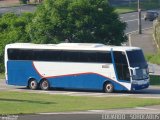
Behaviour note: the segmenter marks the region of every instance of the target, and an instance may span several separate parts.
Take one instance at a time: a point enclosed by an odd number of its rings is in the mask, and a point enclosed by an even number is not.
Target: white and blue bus
[[[144,89],[149,87],[149,80],[148,65],[144,57],[143,53],[141,49],[137,47],[109,46],[102,44],[76,43],[45,44],[19,43],[15,43],[6,45],[5,50],[5,57],[6,81],[9,85],[26,86],[33,90],[39,88],[43,90],[47,90],[50,88],[57,88],[89,90],[102,90],[105,92],[112,92],[118,90],[123,90],[132,91]]]

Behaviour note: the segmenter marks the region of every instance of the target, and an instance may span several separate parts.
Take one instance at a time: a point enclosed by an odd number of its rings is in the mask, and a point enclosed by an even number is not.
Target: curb
[[[126,35],[133,34],[134,33],[138,33],[138,30],[134,31],[126,33]],[[153,27],[148,27],[150,28],[146,28],[142,29],[142,31],[149,30],[149,29],[153,29]],[[142,32],[142,34],[143,34],[143,33]]]

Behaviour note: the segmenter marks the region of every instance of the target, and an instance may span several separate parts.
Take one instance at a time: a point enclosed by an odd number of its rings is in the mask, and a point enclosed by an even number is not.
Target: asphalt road
[[[120,16],[121,20],[127,23],[127,27],[125,32],[128,33],[130,33],[138,30],[138,12],[133,12],[131,13],[121,14]],[[145,29],[153,27],[153,22],[151,21],[145,21],[144,18],[145,11],[142,11],[141,16],[142,14],[142,19],[141,17],[142,23],[142,29]],[[158,10],[157,11],[160,15],[160,11]]]
[[[158,109],[153,107],[151,108],[150,108],[152,112],[150,112],[148,113],[146,109],[149,109],[147,108],[138,108],[119,110],[115,110],[99,111],[100,112],[94,111],[90,111],[78,113],[79,112],[71,113],[62,113],[52,114],[44,115],[46,114],[36,115],[32,115],[18,116],[18,120],[113,120],[134,120],[132,119],[137,120],[134,118],[144,118],[141,120],[147,120],[145,115],[149,115],[153,117],[151,118],[156,118],[151,120],[159,120],[160,118],[160,112],[155,112],[158,110],[160,110],[158,107]],[[125,114],[129,112],[127,111],[132,111],[128,114]],[[113,114],[115,117],[116,118],[112,118]],[[144,111],[146,112],[141,112]],[[150,120],[152,119],[147,119]],[[139,120],[141,119],[137,119]]]
[[[22,5],[24,6],[12,7],[0,7],[0,14],[11,12],[13,12],[17,14],[21,14],[23,12],[34,12],[36,8],[36,6],[34,5]]]

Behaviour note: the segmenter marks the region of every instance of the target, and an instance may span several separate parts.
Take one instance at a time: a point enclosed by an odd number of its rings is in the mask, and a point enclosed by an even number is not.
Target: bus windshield
[[[147,68],[147,63],[144,57],[144,55],[142,51],[143,50],[135,50],[131,51],[127,51],[128,60],[129,60],[130,67],[138,67],[142,69],[143,68]]]
[[[132,79],[136,80],[140,80],[147,79],[148,77],[148,71],[147,73],[148,66],[143,53],[142,50],[134,50],[132,51],[127,51],[128,61],[129,59],[130,68],[132,68],[132,75]],[[135,69],[135,73],[133,73],[133,72]]]

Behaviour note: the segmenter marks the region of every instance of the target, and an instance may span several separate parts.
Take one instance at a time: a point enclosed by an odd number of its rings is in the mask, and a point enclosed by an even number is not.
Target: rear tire
[[[40,89],[43,90],[49,90],[50,88],[50,86],[48,80],[42,80],[40,83]]]
[[[34,79],[32,79],[30,80],[28,85],[29,89],[34,90],[36,90],[38,88],[38,84],[36,80]]]
[[[103,89],[105,93],[112,93],[114,91],[114,87],[112,83],[105,83],[104,88]]]

